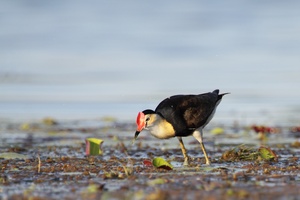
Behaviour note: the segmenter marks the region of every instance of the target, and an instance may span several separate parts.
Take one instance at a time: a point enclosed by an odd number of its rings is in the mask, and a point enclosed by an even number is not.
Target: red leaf
[[[144,165],[148,167],[152,167],[153,166],[152,161],[148,160],[144,160],[143,163]]]

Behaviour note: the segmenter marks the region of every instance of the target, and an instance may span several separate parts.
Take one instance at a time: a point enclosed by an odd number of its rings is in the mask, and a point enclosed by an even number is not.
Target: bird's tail
[[[215,89],[212,93],[219,94],[219,89]]]
[[[218,100],[221,100],[224,95],[230,94],[228,91],[227,93],[219,94],[218,96]]]
[[[218,96],[223,96],[231,93],[229,92],[221,94]]]
[[[212,92],[213,93],[218,94],[219,98],[219,99],[223,97],[224,95],[231,94],[229,92],[227,93],[219,94],[219,89],[217,89]]]

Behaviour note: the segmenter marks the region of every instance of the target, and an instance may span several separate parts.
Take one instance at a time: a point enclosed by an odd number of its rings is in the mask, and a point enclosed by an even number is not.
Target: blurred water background
[[[113,1],[86,1],[66,0],[36,1],[32,0],[18,1],[5,0],[0,2],[0,119],[5,120],[26,120],[37,119],[49,116],[60,119],[85,119],[111,116],[134,122],[137,112],[147,108],[154,108],[164,98],[174,94],[204,93],[219,88],[221,92],[231,92],[221,103],[215,117],[216,121],[225,122],[237,120],[244,123],[300,123],[300,95],[299,90],[300,78],[300,1],[187,1]]]

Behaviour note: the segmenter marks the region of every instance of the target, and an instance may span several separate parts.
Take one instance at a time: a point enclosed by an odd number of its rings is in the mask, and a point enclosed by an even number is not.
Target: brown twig
[[[41,163],[40,156],[38,154],[37,158],[38,156],[38,173],[40,173]]]

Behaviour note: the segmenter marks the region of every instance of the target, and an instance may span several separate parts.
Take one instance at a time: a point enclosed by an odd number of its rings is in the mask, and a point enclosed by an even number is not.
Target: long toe
[[[189,166],[189,157],[185,157],[184,160],[183,166],[184,165],[185,166]]]
[[[189,162],[185,160],[183,164],[185,166],[189,166]]]
[[[209,161],[210,160],[206,161],[206,165],[210,165],[212,163]]]

